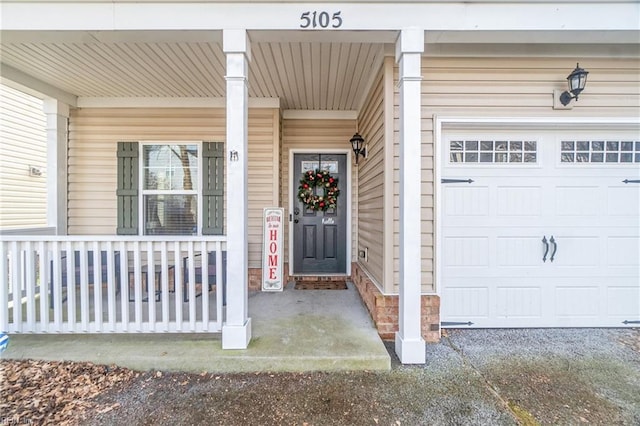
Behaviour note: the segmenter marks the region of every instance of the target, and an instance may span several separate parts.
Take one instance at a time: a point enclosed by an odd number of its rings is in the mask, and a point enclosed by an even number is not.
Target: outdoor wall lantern
[[[565,107],[570,103],[572,99],[578,100],[578,95],[582,92],[585,87],[587,79],[588,72],[582,68],[581,69],[577,63],[576,67],[567,78],[569,90],[564,92],[560,95],[560,101]]]
[[[366,153],[365,142],[362,136],[361,136],[357,131],[350,140],[355,157],[355,163],[358,164],[358,158],[360,154],[366,159]]]

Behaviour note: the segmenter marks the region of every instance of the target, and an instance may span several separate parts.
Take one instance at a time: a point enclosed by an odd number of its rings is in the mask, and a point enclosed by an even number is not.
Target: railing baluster
[[[118,276],[119,272],[116,266],[116,258],[115,260],[116,253],[113,249],[113,242],[108,240],[106,249],[107,255],[107,302],[108,324],[108,330],[112,332],[116,330],[116,291],[119,290],[116,286],[116,281],[122,282]],[[118,265],[120,265],[120,257],[118,254]],[[119,269],[122,269],[121,265]]]
[[[140,245],[138,241],[134,241],[134,301],[135,321],[136,331],[142,331],[141,325],[142,323],[142,285],[143,287],[142,278]],[[149,285],[149,279],[148,276],[146,282],[147,288]]]
[[[52,305],[54,312],[54,326],[52,331],[58,332],[62,332],[62,323],[63,319],[62,310],[62,261],[61,257],[62,253],[59,242],[53,242],[53,255],[52,264],[53,268],[52,279]]]
[[[226,289],[226,277],[223,273],[223,263],[222,248],[220,242],[216,242],[215,246],[216,248],[216,319],[217,329],[221,329],[224,320],[223,315],[223,301],[225,297],[224,293]]]
[[[93,241],[93,251],[94,259],[93,263],[94,289],[93,307],[94,311],[93,322],[94,320],[94,327],[96,331],[102,331],[103,318],[102,307],[102,285],[103,287],[102,274],[103,267],[102,260],[102,250],[98,241]]]
[[[176,331],[181,331],[182,329],[183,314],[182,310],[183,298],[183,278],[182,263],[180,247],[180,243],[176,241],[173,244],[174,251],[175,279],[175,305],[176,309],[175,316],[176,327]]]
[[[14,331],[21,332],[22,330],[22,305],[21,300],[22,298],[20,270],[21,245],[14,241],[12,245],[11,270],[11,279],[13,286],[13,292],[12,297],[13,303],[12,320]]]
[[[121,295],[121,312],[120,319],[121,323],[120,326],[124,332],[128,331],[129,315],[129,275],[128,271],[129,267],[128,256],[128,248],[126,245],[125,241],[120,241],[120,253]]]
[[[26,288],[26,294],[27,326],[25,331],[33,332],[36,328],[35,290],[35,276],[36,278],[35,269],[36,265],[33,250],[32,243],[28,240],[25,244],[25,263],[24,268],[25,272],[24,281]]]
[[[75,268],[76,267],[75,260],[75,248],[71,241],[67,241],[66,248],[66,283],[65,281],[67,294],[66,300],[67,306],[67,329],[71,332],[75,331],[76,315],[76,294],[75,289],[76,285]]]
[[[82,331],[88,331],[89,315],[89,298],[88,291],[89,293],[88,267],[88,256],[89,254],[86,248],[86,244],[83,240],[79,245],[79,250],[77,250],[79,254],[80,266],[80,318],[82,329]],[[94,258],[92,262],[96,262]],[[75,261],[75,254],[74,259]]]
[[[194,256],[194,245],[192,241],[188,242],[187,255],[191,261],[188,264],[188,282],[189,286],[188,290],[189,296],[189,302],[188,306],[189,310],[189,331],[195,331],[196,315],[196,289],[195,270],[196,260]],[[204,266],[205,262],[205,258],[201,258],[201,275],[205,275],[205,271]]]
[[[147,263],[148,267],[147,276],[147,297],[148,301],[147,305],[148,309],[148,327],[151,332],[155,331],[156,315],[156,283],[155,258],[153,246],[153,242],[147,240]]]
[[[162,317],[163,331],[169,331],[169,310],[170,306],[169,287],[169,279],[170,281],[167,252],[167,241],[162,241],[160,246],[161,254],[161,263],[162,267],[161,274],[162,286],[161,293]],[[174,276],[174,290],[175,288],[175,275]],[[173,273],[175,274],[175,266]]]
[[[47,248],[44,241],[40,241],[38,245],[39,275],[40,314],[40,324],[39,331],[44,332],[48,331],[49,321],[49,287],[48,285],[50,277],[49,268],[47,267],[48,263],[48,255]]]
[[[209,262],[209,249],[206,241],[201,241],[200,247],[202,263],[202,284],[201,282],[202,290],[202,309],[201,313],[202,331],[207,332],[209,329]]]

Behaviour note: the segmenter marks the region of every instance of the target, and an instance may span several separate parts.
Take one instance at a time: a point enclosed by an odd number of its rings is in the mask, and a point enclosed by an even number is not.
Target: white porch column
[[[247,189],[248,177],[248,62],[250,58],[250,44],[246,30],[231,29],[223,31],[223,49],[227,60],[226,79],[227,83],[226,112],[227,176],[225,195],[227,199],[227,248],[229,261],[227,267],[227,296],[226,319],[222,328],[222,349],[246,349],[251,338],[251,320],[248,316],[248,207],[248,193]]]
[[[54,99],[45,99],[43,103],[43,111],[46,116],[47,154],[47,227],[55,227],[55,235],[67,235],[67,159],[69,106]]]
[[[399,64],[399,85],[400,103],[399,107],[400,126],[399,130],[400,144],[400,223],[399,250],[400,260],[399,329],[395,338],[395,348],[400,361],[405,364],[421,364],[426,362],[425,343],[421,336],[421,231],[421,129],[421,55],[424,49],[424,34],[423,29],[403,29],[396,43],[396,59]]]

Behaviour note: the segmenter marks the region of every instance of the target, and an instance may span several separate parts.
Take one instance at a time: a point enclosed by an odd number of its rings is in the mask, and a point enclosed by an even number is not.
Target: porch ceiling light
[[[360,154],[366,159],[366,153],[365,142],[362,136],[361,136],[357,131],[350,140],[355,157],[355,163],[358,164],[358,158]]]
[[[569,104],[573,98],[578,100],[578,95],[582,92],[586,85],[587,78],[588,72],[580,67],[578,63],[576,67],[567,78],[569,90],[564,92],[560,95],[560,102],[565,106]]]

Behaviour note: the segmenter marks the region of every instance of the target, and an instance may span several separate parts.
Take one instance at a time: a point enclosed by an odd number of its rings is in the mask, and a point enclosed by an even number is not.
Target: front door
[[[347,171],[346,154],[294,154],[294,184],[292,189],[294,225],[293,229],[294,273],[301,274],[335,274],[346,273],[346,245],[347,241],[346,226],[348,208],[346,204],[347,196]],[[337,198],[336,207],[325,210],[308,208],[298,197],[300,182],[305,172],[316,169],[329,171],[331,177],[338,180],[338,188],[340,192]],[[324,197],[324,189],[320,187],[314,187],[315,195]]]

